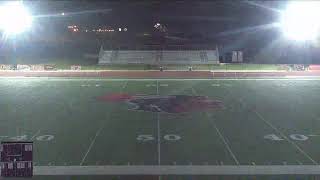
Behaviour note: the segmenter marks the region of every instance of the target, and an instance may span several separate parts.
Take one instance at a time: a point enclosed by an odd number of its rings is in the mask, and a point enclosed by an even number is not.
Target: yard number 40
[[[301,134],[292,134],[288,136],[290,137],[289,138],[293,140],[300,141],[305,141],[309,139],[309,137]],[[273,134],[267,134],[269,135],[265,135],[264,138],[267,139],[274,141],[279,141],[286,140],[282,137],[277,136],[279,135]]]

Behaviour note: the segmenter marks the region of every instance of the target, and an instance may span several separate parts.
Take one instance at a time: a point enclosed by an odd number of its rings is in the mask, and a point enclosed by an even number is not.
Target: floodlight
[[[11,34],[18,34],[25,31],[29,28],[31,27],[32,21],[32,17],[28,11],[23,5],[22,2],[18,1],[13,1],[7,3],[0,6],[0,31],[2,31],[6,34],[10,35]]]
[[[320,1],[293,1],[289,2],[287,7],[281,14],[281,18],[280,22],[284,35],[288,38],[293,40],[302,41],[314,40],[319,35],[320,25],[320,20],[319,22],[320,14]]]

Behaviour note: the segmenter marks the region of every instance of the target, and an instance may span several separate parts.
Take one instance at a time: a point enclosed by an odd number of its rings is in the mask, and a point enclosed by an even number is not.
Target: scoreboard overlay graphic
[[[18,142],[1,142],[0,148],[1,160],[1,176],[6,177],[32,177],[33,173],[33,143],[24,141],[25,142],[20,142],[16,141]]]

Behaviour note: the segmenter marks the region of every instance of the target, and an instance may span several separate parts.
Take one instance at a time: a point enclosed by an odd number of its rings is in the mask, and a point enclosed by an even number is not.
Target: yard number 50
[[[144,134],[142,135],[138,135],[136,139],[139,141],[144,142],[152,141],[156,139],[155,138],[153,135],[148,134]],[[181,139],[182,138],[178,135],[172,134],[167,134],[163,136],[163,139],[167,141],[177,141]]]

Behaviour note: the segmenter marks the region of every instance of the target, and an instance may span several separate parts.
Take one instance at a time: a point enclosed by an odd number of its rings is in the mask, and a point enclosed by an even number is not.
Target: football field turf
[[[320,86],[320,80],[270,79],[250,79],[234,80],[230,79],[202,80],[158,80],[100,79],[26,78],[1,78],[0,83],[0,140],[34,140],[34,161],[37,166],[123,165],[276,165],[317,165],[320,161],[319,146],[320,140],[320,98],[319,94]],[[194,112],[180,113],[165,113],[129,110],[129,105],[124,102],[111,102],[99,101],[96,97],[116,93],[123,93],[133,95],[196,95],[207,96],[211,99],[223,101],[225,108]]]

